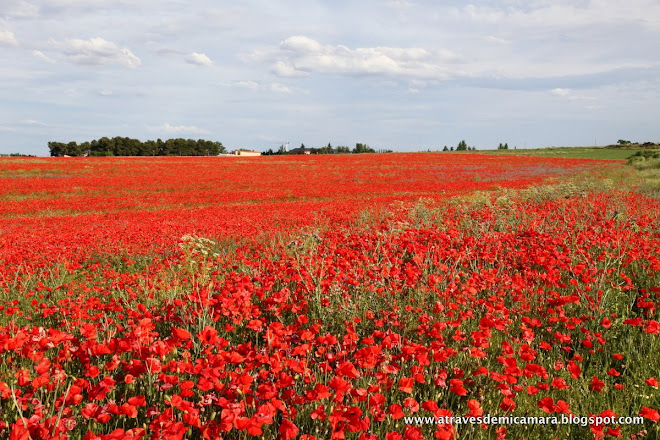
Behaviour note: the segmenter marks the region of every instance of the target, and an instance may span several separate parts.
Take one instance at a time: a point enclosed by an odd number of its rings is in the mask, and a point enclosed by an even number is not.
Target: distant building
[[[262,153],[260,152],[249,150],[240,149],[232,152],[232,154],[237,156],[248,157],[261,156]]]
[[[303,147],[299,147],[299,148],[292,149],[288,151],[288,154],[303,154],[307,155],[312,154],[312,148]]]

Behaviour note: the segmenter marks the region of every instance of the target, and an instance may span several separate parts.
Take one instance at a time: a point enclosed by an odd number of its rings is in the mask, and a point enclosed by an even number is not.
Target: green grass
[[[489,150],[479,150],[467,153],[506,155],[535,156],[565,158],[575,158],[612,160],[624,160],[639,151],[648,151],[648,149],[634,148],[627,149],[621,148],[597,147],[547,147],[549,148],[527,149]]]
[[[629,165],[638,171],[640,176],[644,183],[641,185],[640,189],[648,195],[660,198],[660,158],[651,158],[637,157],[629,160]]]

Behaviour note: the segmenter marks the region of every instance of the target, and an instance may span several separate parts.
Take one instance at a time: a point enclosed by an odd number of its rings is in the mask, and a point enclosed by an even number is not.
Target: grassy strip
[[[501,150],[486,150],[470,151],[465,153],[470,153],[500,155],[534,156],[560,158],[614,160],[624,160],[629,158],[634,154],[640,151],[650,151],[647,149],[637,149],[633,148],[627,149],[619,148],[597,147],[549,147],[547,148],[528,149],[524,148]]]

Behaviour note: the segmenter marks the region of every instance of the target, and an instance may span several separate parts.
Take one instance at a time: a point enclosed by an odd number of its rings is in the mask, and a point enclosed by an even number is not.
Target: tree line
[[[331,143],[329,143],[325,146],[317,148],[313,147],[306,147],[303,142],[300,147],[289,150],[282,144],[277,150],[269,149],[264,152],[263,155],[275,155],[298,154],[352,154],[375,153],[391,153],[393,150],[381,149],[377,150],[363,143],[356,143],[355,147],[352,149],[347,146],[332,147]]]
[[[444,146],[443,150],[441,151],[476,151],[476,147],[474,146],[468,146],[465,140],[461,140],[458,144],[456,148]],[[498,147],[496,148],[499,150],[508,150],[509,148],[508,143],[499,143]]]
[[[221,142],[200,139],[196,140],[179,138],[166,140],[156,139],[143,142],[139,140],[126,137],[103,137],[99,139],[81,143],[71,142],[66,143],[58,142],[48,142],[48,146],[51,156],[177,156],[215,156],[227,152]]]
[[[472,146],[472,147],[468,146],[465,140],[461,140],[458,144],[456,148],[452,147],[448,147],[445,145],[442,151],[475,151],[476,147]]]

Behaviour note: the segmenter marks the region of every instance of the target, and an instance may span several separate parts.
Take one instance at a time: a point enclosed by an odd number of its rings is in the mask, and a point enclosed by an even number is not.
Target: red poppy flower
[[[184,340],[190,339],[191,335],[187,330],[176,327],[174,327],[173,329],[172,327],[172,332],[173,336],[177,339]]]
[[[516,405],[515,401],[512,399],[508,397],[504,397],[501,402],[499,406],[503,411],[507,412],[512,411],[515,409]]]
[[[206,326],[197,334],[198,339],[205,345],[212,345],[216,343],[217,339],[217,331],[214,327]]]
[[[297,426],[290,420],[285,418],[282,421],[278,429],[278,431],[282,440],[287,440],[292,439],[297,437],[299,430]]]
[[[554,401],[551,397],[547,396],[537,402],[537,406],[542,410],[547,413],[551,413],[554,412]]]
[[[388,413],[389,411],[389,413],[393,419],[400,419],[404,417],[405,415],[400,404],[392,404],[389,408]]]
[[[404,377],[399,380],[399,385],[398,389],[406,393],[412,393],[414,381],[414,379],[410,377]]]
[[[657,410],[650,408],[642,406],[642,408],[640,412],[639,411],[639,416],[646,418],[654,422],[658,422],[660,419],[660,414]]]
[[[479,401],[474,399],[470,399],[467,403],[470,411],[467,415],[469,417],[479,417],[483,415],[484,411]]]
[[[566,368],[571,374],[571,378],[576,379],[580,376],[581,370],[581,369],[578,364],[577,364],[573,361],[569,361],[569,362]]]

